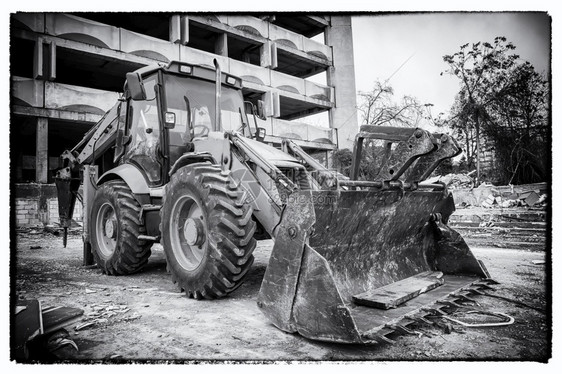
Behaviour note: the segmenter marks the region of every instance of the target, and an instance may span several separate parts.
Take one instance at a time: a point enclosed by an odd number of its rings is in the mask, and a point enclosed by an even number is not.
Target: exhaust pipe
[[[221,127],[221,71],[219,63],[217,59],[214,59],[213,62],[215,66],[216,71],[216,75],[215,84],[216,84],[215,91],[215,122],[213,125],[213,131],[220,131]]]

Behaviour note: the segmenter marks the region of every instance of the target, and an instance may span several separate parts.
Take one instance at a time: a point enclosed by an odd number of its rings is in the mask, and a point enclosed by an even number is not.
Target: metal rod
[[[369,181],[347,180],[340,180],[339,184],[343,186],[358,187],[366,187],[381,188],[386,185],[390,188],[394,188],[398,189],[402,188],[408,190],[412,190],[420,188],[431,189],[438,191],[442,191],[445,188],[443,184],[434,184],[426,183],[428,184],[419,183],[421,184],[409,183],[404,183],[400,181],[387,181],[386,183],[382,181]]]

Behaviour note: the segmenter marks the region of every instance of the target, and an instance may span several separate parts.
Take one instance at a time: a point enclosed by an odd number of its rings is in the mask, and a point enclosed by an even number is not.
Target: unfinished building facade
[[[45,224],[58,222],[53,172],[58,166],[58,157],[66,149],[76,144],[116,101],[122,91],[126,73],[147,65],[169,62],[175,60],[211,66],[216,58],[222,70],[242,78],[244,99],[255,103],[259,100],[265,101],[267,120],[265,141],[278,146],[283,138],[290,138],[323,162],[328,162],[329,152],[337,148],[351,148],[357,127],[351,17],[343,15],[284,14],[250,15],[228,14],[118,13],[95,12],[91,13],[16,13],[11,15],[10,60],[11,90],[10,143],[12,194],[15,198],[15,225]],[[313,121],[303,119],[324,112]]]

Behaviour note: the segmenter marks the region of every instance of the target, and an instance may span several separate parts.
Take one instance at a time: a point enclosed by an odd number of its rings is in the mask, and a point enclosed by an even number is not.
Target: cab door
[[[127,111],[127,129],[126,134],[128,142],[126,146],[123,161],[134,164],[143,171],[149,185],[154,187],[162,184],[163,163],[164,163],[161,150],[162,138],[162,133],[159,121],[159,105],[155,91],[155,87],[157,83],[157,74],[142,79],[145,87],[147,100],[128,100]]]

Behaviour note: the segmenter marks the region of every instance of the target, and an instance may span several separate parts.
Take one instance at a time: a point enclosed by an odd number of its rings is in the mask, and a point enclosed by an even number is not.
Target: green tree
[[[374,141],[368,141],[363,144],[362,156],[360,161],[359,174],[359,180],[374,180],[380,170],[385,151],[384,147]],[[333,164],[337,171],[348,177],[351,177],[351,169],[353,157],[352,151],[348,149],[342,149],[333,151]]]
[[[350,173],[352,161],[352,151],[348,149],[341,149],[337,150],[334,150],[332,154],[333,160],[333,165],[336,170],[346,176],[350,178]]]
[[[546,179],[545,155],[537,146],[542,149],[549,136],[548,111],[548,83],[544,77],[536,72],[530,63],[520,61],[518,55],[513,52],[516,47],[504,37],[496,37],[493,44],[480,42],[461,46],[460,51],[442,58],[450,67],[444,72],[459,78],[460,88],[447,123],[461,139],[466,148],[468,167],[476,160],[477,176],[477,183],[480,183],[480,167],[481,139],[485,138],[493,143],[498,162],[501,181],[509,183],[526,183]]]

